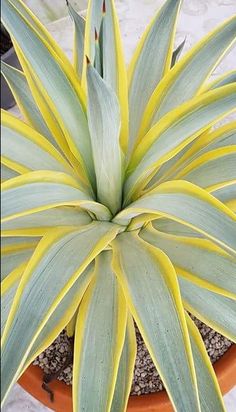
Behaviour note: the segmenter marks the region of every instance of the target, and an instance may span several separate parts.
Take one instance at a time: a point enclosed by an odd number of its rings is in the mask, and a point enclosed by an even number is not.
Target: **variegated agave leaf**
[[[161,377],[175,410],[179,412],[225,411],[217,380],[200,336],[186,311],[190,312],[230,339],[236,341],[236,256],[236,124],[232,122],[213,131],[210,127],[236,108],[235,70],[209,84],[208,77],[235,40],[236,18],[232,17],[214,30],[182,57],[180,56],[184,43],[173,49],[180,0],[167,0],[148,26],[138,45],[128,71],[125,66],[118,21],[113,0],[89,0],[86,22],[67,1],[68,11],[74,23],[74,57],[72,65],[45,28],[21,0],[2,0],[2,20],[10,34],[22,67],[22,72],[4,64],[1,69],[14,95],[23,119],[19,120],[6,112],[2,112],[2,341],[2,398],[4,402],[11,387],[37,355],[48,347],[64,327],[74,338],[73,411],[124,412],[127,408],[136,354],[135,321]]]

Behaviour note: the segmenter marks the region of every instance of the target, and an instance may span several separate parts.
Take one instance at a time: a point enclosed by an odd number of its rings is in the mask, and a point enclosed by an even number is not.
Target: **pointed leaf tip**
[[[98,33],[96,29],[95,27],[95,41],[98,41],[98,36],[99,38]]]
[[[103,2],[102,9],[102,13],[105,14],[106,12],[106,4],[105,0]]]
[[[91,62],[90,61],[90,60],[86,54],[86,62],[88,66]]]

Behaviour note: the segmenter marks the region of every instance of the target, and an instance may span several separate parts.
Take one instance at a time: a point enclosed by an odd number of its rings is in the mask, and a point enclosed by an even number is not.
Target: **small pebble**
[[[138,395],[161,391],[164,387],[159,375],[153,363],[140,334],[136,327],[137,350],[137,354],[131,391],[131,395]],[[42,353],[35,359],[34,364],[39,366],[47,373],[54,373],[60,369],[64,365],[71,346],[65,331],[62,331],[55,341]],[[207,351],[212,363],[218,360],[229,348],[233,343],[207,326],[199,320],[192,316],[191,316],[199,330],[204,340]],[[72,363],[71,365],[67,365],[63,372],[58,376],[58,380],[63,381],[68,385],[71,385],[72,381]]]

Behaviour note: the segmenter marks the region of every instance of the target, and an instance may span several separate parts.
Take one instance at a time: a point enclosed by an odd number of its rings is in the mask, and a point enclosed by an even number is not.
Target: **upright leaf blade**
[[[189,338],[176,275],[172,265],[167,257],[162,251],[151,246],[141,240],[137,234],[127,232],[118,236],[112,243],[114,254],[113,266],[124,292],[130,311],[136,322],[152,358],[161,376],[171,400],[176,409],[180,411],[199,411],[197,389]],[[182,390],[183,386],[186,390]]]
[[[185,103],[165,116],[154,126],[150,130],[134,153],[127,171],[127,180],[125,186],[126,204],[133,194],[138,192],[145,186],[152,176],[152,173],[156,171],[157,167],[169,160],[203,132],[227,114],[235,110],[236,104],[236,84],[222,87],[195,98],[191,102]]]
[[[1,64],[1,70],[10,87],[16,101],[17,105],[25,119],[33,128],[49,140],[52,144],[57,146],[57,144],[47,125],[42,116],[32,95],[25,76],[23,72],[12,67],[3,62]]]
[[[126,410],[128,401],[130,394],[133,377],[134,366],[136,357],[137,347],[135,330],[133,321],[132,317],[129,312],[128,317],[126,331],[125,339],[120,360],[115,389],[112,401],[111,412],[124,411]]]
[[[16,41],[28,63],[33,69],[33,77],[35,77],[41,82],[41,89],[48,97],[48,103],[55,115],[65,135],[72,152],[81,163],[90,178],[91,182],[94,183],[94,172],[90,141],[86,117],[84,109],[83,94],[78,83],[77,88],[73,87],[56,56],[53,48],[40,37],[33,27],[27,22],[16,8],[14,8],[9,0],[3,0],[2,5],[2,17],[5,25],[10,33]],[[78,95],[78,89],[80,92],[80,98]]]
[[[115,94],[105,83],[93,67],[89,63],[87,76],[88,98],[88,118],[95,169],[96,174],[97,192],[98,199],[111,210],[114,215],[121,207],[122,187],[122,156],[119,143],[120,123],[120,114],[118,102]]]
[[[86,21],[85,40],[85,55],[89,57],[90,60],[93,64],[96,50],[94,31],[96,30],[99,34],[102,25],[102,38],[100,42],[101,49],[102,67],[103,77],[105,81],[113,90],[116,94],[120,104],[121,118],[120,143],[123,150],[125,153],[128,142],[128,92],[126,68],[125,63],[117,15],[115,9],[114,0],[90,0],[88,4],[88,9]],[[83,83],[85,88],[86,72],[86,65],[84,65]]]
[[[83,66],[84,56],[84,46],[85,24],[85,19],[78,13],[76,11],[73,7],[68,0],[67,0],[67,4],[69,13],[74,23],[74,44],[73,53],[74,67],[77,74],[80,80],[82,79]]]
[[[193,98],[199,92],[201,87],[213,70],[236,40],[236,17],[233,16],[215,29],[211,33],[207,35],[190,50],[185,55],[173,68],[156,89],[153,94],[147,106],[144,114],[140,131],[140,138],[142,138],[150,127],[168,112],[184,102]]]
[[[118,370],[120,358],[124,342],[127,317],[127,309],[125,300],[121,288],[111,267],[112,252],[107,251],[102,253],[96,258],[95,269],[95,276],[87,290],[80,306],[77,319],[75,335],[74,356],[73,387],[73,399],[75,411],[109,411],[111,406]]]
[[[131,153],[136,142],[141,121],[144,110],[153,92],[161,80],[170,69],[173,49],[173,45],[176,26],[176,21],[181,1],[179,0],[167,0],[147,28],[142,37],[137,47],[130,64],[129,69],[129,132],[129,153]]]
[[[201,336],[197,328],[194,324],[190,317],[186,313],[186,318],[189,332],[194,361],[196,372],[200,403],[201,411],[211,412],[213,411],[226,412],[224,404],[223,399],[215,373],[207,352],[205,347]]]

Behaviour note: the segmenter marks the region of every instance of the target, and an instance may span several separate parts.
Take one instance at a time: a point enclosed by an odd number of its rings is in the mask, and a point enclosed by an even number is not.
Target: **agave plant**
[[[68,3],[69,12],[74,22],[74,59],[73,66],[47,31],[21,0],[2,0],[2,18],[15,46],[23,72],[3,64],[2,71],[12,90],[24,121],[2,111],[2,162],[4,182],[2,186],[2,232],[3,236],[2,327],[2,400],[6,397],[12,385],[41,351],[50,344],[65,327],[74,338],[73,411],[125,412],[130,391],[136,351],[135,321],[161,377],[175,410],[180,412],[207,411],[225,411],[216,377],[199,333],[188,314],[190,312],[233,341],[236,335],[236,121],[214,130],[212,126],[236,108],[236,72],[229,72],[209,84],[209,76],[234,41],[236,32],[236,16],[231,18],[218,27],[179,59],[182,46],[173,49],[180,0],[167,0],[148,26],[137,47],[127,72],[123,55],[117,18],[113,0],[93,0],[89,2],[86,23]]]

